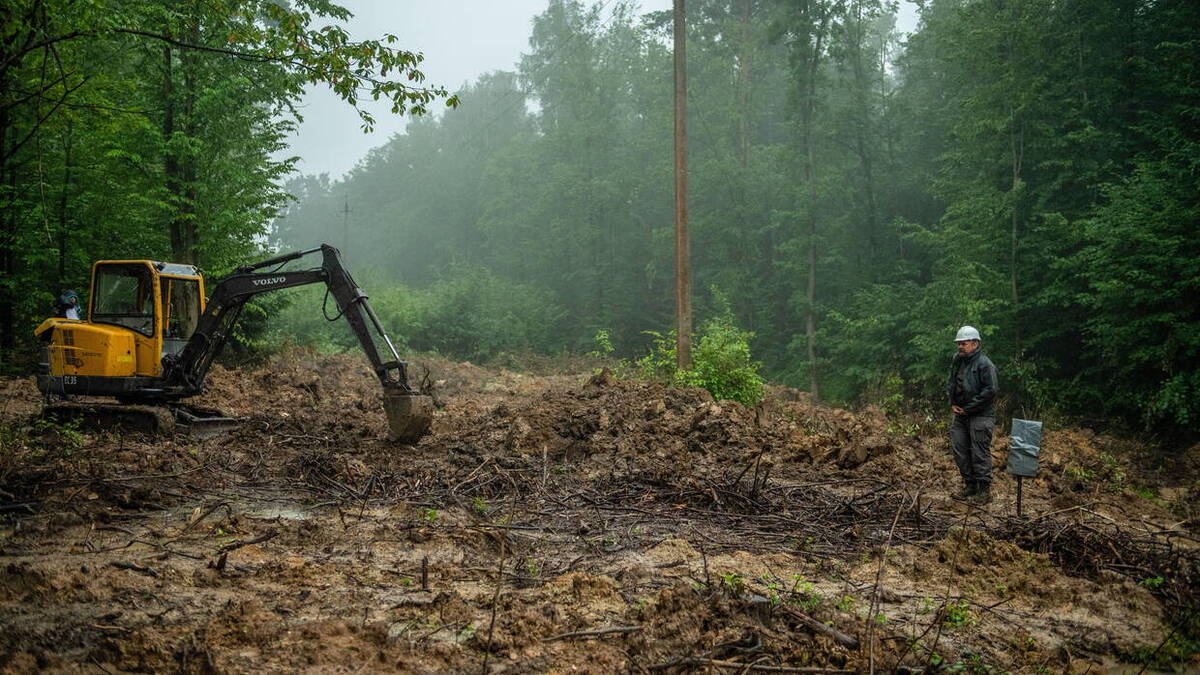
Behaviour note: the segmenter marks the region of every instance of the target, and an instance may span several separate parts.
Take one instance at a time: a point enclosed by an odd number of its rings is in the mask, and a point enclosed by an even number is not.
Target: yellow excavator
[[[58,418],[82,418],[93,424],[123,423],[157,432],[181,427],[200,437],[222,433],[237,425],[237,421],[212,410],[183,405],[178,401],[201,393],[210,366],[224,346],[246,301],[259,294],[321,282],[357,337],[383,387],[383,401],[392,440],[413,444],[429,432],[433,409],[432,399],[410,386],[406,365],[369,304],[367,295],[355,284],[337,249],[325,243],[319,247],[283,255],[240,267],[217,284],[206,302],[204,277],[194,266],[145,260],[107,260],[94,262],[87,311],[82,319],[49,318],[34,331],[47,343],[48,372],[38,375],[38,386],[49,402],[45,413]],[[321,265],[309,269],[283,270],[285,264],[313,253],[321,253]],[[102,404],[78,402],[76,396],[115,398],[119,403]],[[391,358],[386,361],[381,357],[381,346]]]

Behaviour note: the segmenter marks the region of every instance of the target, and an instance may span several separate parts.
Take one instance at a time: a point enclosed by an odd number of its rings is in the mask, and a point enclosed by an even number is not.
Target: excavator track
[[[160,435],[179,433],[201,440],[218,436],[238,428],[241,424],[241,420],[227,416],[215,410],[175,404],[166,405],[122,404],[68,401],[48,404],[43,408],[42,416],[60,423],[77,423],[81,428],[93,430],[107,430],[115,428],[140,431]]]

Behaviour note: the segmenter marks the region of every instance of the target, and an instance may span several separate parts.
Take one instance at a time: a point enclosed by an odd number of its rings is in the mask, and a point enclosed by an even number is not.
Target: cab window
[[[163,307],[166,320],[164,327],[164,337],[170,339],[188,340],[196,328],[200,314],[200,296],[198,280],[162,277],[160,283],[162,298],[161,303]]]
[[[95,287],[91,317],[91,321],[127,327],[148,336],[152,336],[154,332],[154,309],[153,280],[149,269],[144,265],[130,264],[126,265],[105,265],[96,269]]]

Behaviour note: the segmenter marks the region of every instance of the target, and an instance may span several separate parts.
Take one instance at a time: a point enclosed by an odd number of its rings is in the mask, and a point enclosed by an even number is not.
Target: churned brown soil
[[[439,404],[431,434],[414,447],[387,442],[378,386],[361,358],[292,351],[258,370],[215,371],[200,403],[246,419],[239,431],[206,441],[118,430],[91,433],[38,421],[39,398],[28,379],[0,380],[0,670],[7,672],[852,672],[918,670],[1041,672],[1137,672],[1135,663],[1176,653],[1200,594],[1198,449],[1157,465],[1120,442],[1082,430],[1047,430],[1040,476],[1024,482],[1022,516],[1016,514],[1014,480],[1003,471],[1007,438],[996,438],[995,502],[982,509],[950,500],[957,476],[941,431],[890,418],[876,408],[850,412],[814,404],[801,393],[776,387],[756,411],[691,390],[594,374],[531,375],[433,359],[414,359],[411,375]]]

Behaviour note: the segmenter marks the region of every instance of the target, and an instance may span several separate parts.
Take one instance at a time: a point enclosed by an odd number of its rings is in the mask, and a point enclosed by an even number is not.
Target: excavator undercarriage
[[[218,410],[174,403],[157,405],[90,402],[72,400],[49,403],[43,407],[42,416],[59,423],[73,423],[84,429],[95,430],[108,430],[119,428],[161,434],[184,433],[193,438],[202,440],[217,437],[239,428],[242,424],[242,419],[228,416]]]

